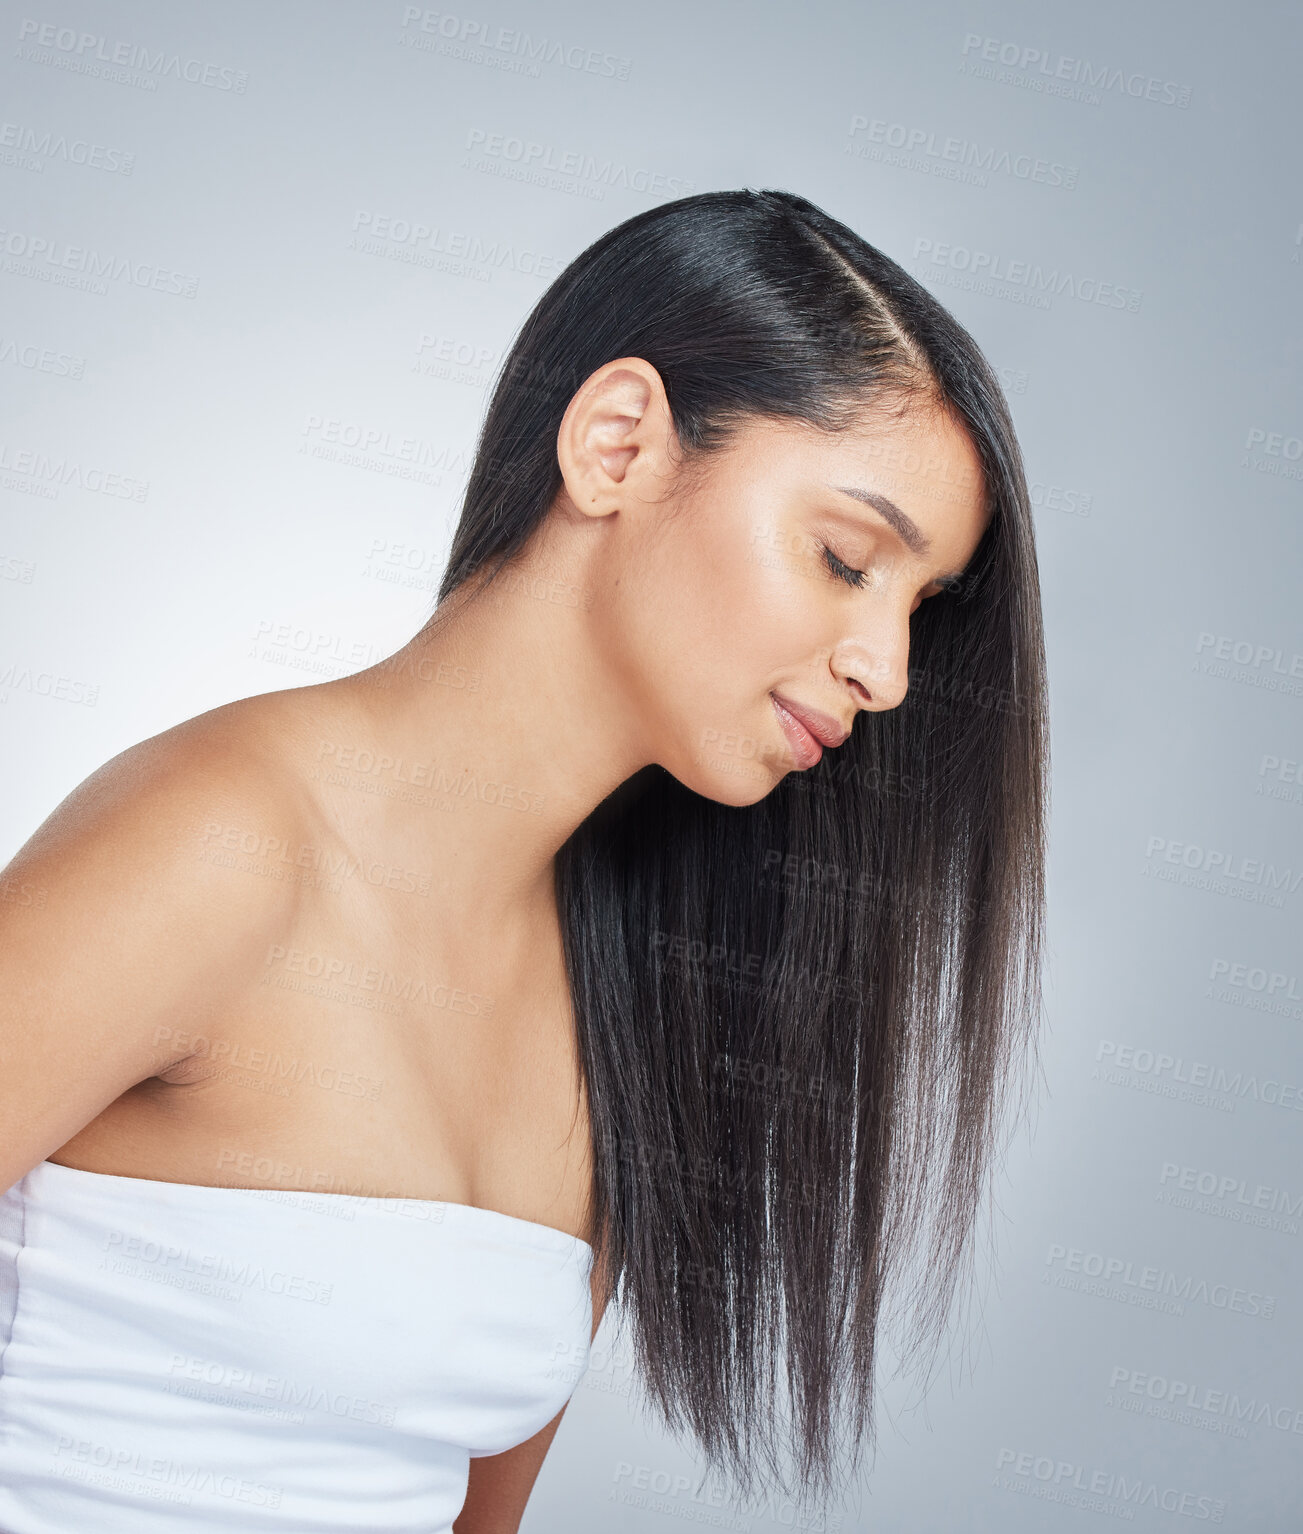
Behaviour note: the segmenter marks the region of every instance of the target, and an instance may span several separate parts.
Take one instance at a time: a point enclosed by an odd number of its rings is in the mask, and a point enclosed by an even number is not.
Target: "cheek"
[[[608,613],[607,656],[620,665],[643,707],[674,735],[694,738],[707,727],[758,735],[769,727],[767,690],[806,672],[828,649],[832,601],[811,539],[784,525],[775,511],[717,487],[662,530],[651,532],[623,551]]]
[[[659,576],[666,582],[659,605],[668,610],[663,651],[666,665],[691,681],[695,702],[712,710],[744,709],[783,676],[808,663],[828,643],[825,627],[827,600],[811,573],[813,561],[809,549],[788,550],[777,538],[734,525],[730,533],[694,540]]]
[[[757,540],[748,563],[746,602],[750,617],[747,650],[755,667],[765,673],[766,688],[775,673],[791,674],[792,668],[808,664],[811,658],[828,648],[827,622],[831,611],[825,576],[820,575],[817,546],[809,537],[774,532],[769,538]]]
[[[746,572],[710,550],[695,547],[686,559],[676,561],[659,572],[662,583],[655,604],[660,613],[655,632],[649,636],[651,659],[688,708],[705,706],[712,713],[731,676],[736,686],[740,655],[754,633]]]

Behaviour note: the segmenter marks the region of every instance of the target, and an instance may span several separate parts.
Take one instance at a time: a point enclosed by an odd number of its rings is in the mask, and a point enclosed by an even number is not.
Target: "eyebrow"
[[[931,542],[912,519],[891,500],[884,495],[858,487],[829,484],[825,487],[849,496],[874,509],[894,529],[912,553],[922,556],[930,552],[932,547]],[[960,579],[965,574],[964,570],[942,573],[934,578],[938,581],[952,581]]]

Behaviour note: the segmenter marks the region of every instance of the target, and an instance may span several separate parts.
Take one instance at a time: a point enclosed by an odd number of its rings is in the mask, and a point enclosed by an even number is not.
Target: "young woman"
[[[170,1529],[484,1531],[515,1528],[608,1299],[618,1296],[648,1397],[747,1493],[764,1476],[805,1496],[831,1491],[871,1434],[875,1348],[894,1281],[914,1303],[910,1348],[940,1337],[990,1168],[1001,1110],[1038,1016],[1047,750],[1044,662],[1032,519],[1018,447],[1000,388],[974,342],[900,267],[799,195],[745,190],[691,196],[629,218],[572,261],[528,317],[496,384],[435,610],[419,634],[387,661],[342,680],[248,698],[207,712],[117,755],[68,797],[5,870],[0,1044],[0,1524],[12,1534]]]

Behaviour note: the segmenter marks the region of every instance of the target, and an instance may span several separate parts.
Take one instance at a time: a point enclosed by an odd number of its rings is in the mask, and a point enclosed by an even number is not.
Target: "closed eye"
[[[857,588],[861,587],[867,578],[866,572],[854,569],[843,562],[825,544],[821,544],[823,555],[828,566],[832,573],[850,585]]]

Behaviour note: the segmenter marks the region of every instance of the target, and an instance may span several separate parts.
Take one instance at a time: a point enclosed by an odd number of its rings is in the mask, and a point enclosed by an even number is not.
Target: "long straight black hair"
[[[574,832],[555,858],[556,889],[592,1138],[594,1246],[633,1333],[638,1376],[672,1431],[693,1433],[708,1462],[748,1494],[761,1477],[804,1498],[834,1493],[873,1434],[874,1375],[888,1289],[909,1272],[913,1307],[903,1356],[941,1338],[996,1159],[1003,1106],[1038,1037],[1048,771],[1045,665],[1033,522],[1019,447],[1000,385],[973,339],[918,282],[843,224],[792,192],[746,189],[692,195],[629,217],[578,255],[549,286],[525,322],[496,379],[435,609],[474,574],[494,578],[528,542],[561,488],[557,430],[574,391],[606,360],[636,354],[662,377],[685,463],[702,460],[746,420],[784,417],[836,432],[869,406],[941,408],[967,431],[979,457],[991,520],[962,584],[923,603],[911,618],[909,692],[897,709],[865,714],[842,749],[743,808],[704,799],[654,763],[627,779]]]

